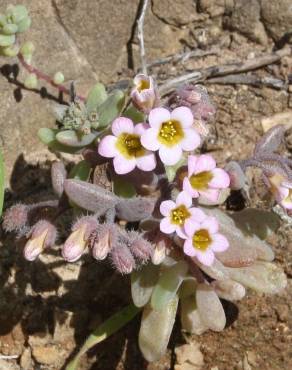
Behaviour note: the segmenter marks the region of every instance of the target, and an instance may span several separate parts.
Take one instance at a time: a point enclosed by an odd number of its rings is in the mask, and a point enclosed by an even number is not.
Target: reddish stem
[[[48,75],[42,72],[36,68],[30,65],[24,60],[23,56],[20,52],[17,56],[19,61],[21,64],[29,73],[34,74],[38,77],[37,78],[45,81],[52,86],[56,88],[61,92],[65,94],[70,96],[70,90],[64,86],[60,84],[55,84],[51,77]],[[78,99],[82,101],[83,101],[87,100],[82,96],[77,96]]]

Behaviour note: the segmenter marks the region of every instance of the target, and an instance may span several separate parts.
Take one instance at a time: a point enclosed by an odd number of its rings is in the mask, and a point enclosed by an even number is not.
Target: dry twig
[[[166,95],[174,89],[179,85],[183,83],[187,83],[191,82],[195,83],[204,81],[213,77],[225,76],[228,75],[241,73],[257,69],[264,66],[274,63],[278,61],[283,57],[291,54],[291,48],[285,48],[273,53],[265,54],[259,57],[247,60],[243,62],[239,62],[227,64],[219,66],[214,66],[199,70],[167,81],[159,88],[161,95]]]
[[[230,75],[208,79],[207,78],[206,83],[211,84],[228,84],[232,85],[237,84],[252,85],[257,87],[260,86],[266,86],[281,90],[282,89],[287,89],[287,85],[284,80],[273,78],[275,77],[260,77],[253,74],[234,74]]]
[[[138,32],[137,35],[139,41],[140,49],[141,64],[142,72],[143,74],[147,74],[147,69],[146,58],[144,40],[144,21],[147,8],[149,0],[143,0],[141,12],[139,17],[137,21],[137,28]]]
[[[191,58],[200,57],[217,54],[219,53],[219,49],[218,48],[214,48],[210,50],[193,50],[186,52],[180,53],[156,60],[148,64],[147,63],[147,68],[149,68],[169,63],[176,63],[181,61],[184,62]]]

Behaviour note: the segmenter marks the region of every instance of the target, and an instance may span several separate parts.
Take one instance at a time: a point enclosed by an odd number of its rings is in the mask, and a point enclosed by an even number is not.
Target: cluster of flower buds
[[[151,258],[153,251],[152,244],[144,238],[140,233],[132,231],[127,232],[115,224],[109,223],[100,224],[97,220],[96,216],[84,216],[75,223],[72,228],[72,232],[65,242],[62,250],[62,254],[65,260],[69,262],[76,262],[85,252],[88,248],[93,256],[96,260],[104,260],[109,256],[113,266],[116,270],[122,274],[129,274],[138,266],[145,263]]]
[[[16,35],[25,31],[30,27],[31,23],[31,19],[25,6],[21,5],[9,5],[6,10],[5,14],[0,14],[0,55],[11,57],[15,56],[19,53],[19,48],[16,42]]]
[[[96,129],[98,126],[98,116],[97,112],[88,112],[87,108],[83,102],[77,100],[76,102],[71,102],[69,106],[65,105],[61,105],[55,106],[55,111],[57,119],[65,130],[73,130],[85,135],[89,134],[92,129]]]

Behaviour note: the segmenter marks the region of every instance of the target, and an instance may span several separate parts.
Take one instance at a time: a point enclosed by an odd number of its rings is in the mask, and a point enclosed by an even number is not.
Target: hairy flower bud
[[[125,244],[120,243],[110,252],[112,262],[114,267],[122,274],[127,274],[131,273],[136,266],[134,258]]]
[[[101,224],[92,235],[90,241],[90,246],[92,250],[92,255],[95,259],[99,260],[103,260],[106,258],[112,247],[115,244],[116,240],[116,230],[114,225],[106,224]]]
[[[98,222],[94,216],[86,216],[81,218],[74,224],[72,228],[72,232],[65,242],[62,250],[62,254],[64,259],[69,262],[74,262],[80,258],[84,252],[87,246],[90,241],[91,234],[95,231],[98,226]]]
[[[215,113],[215,109],[213,105],[210,100],[209,96],[205,87],[201,85],[195,85],[189,84],[177,89],[170,97],[168,102],[169,108],[174,109],[180,106],[185,106],[190,108],[193,114],[194,118],[194,125],[198,132],[203,136],[207,136],[209,132],[207,122],[213,117]]]
[[[13,231],[17,231],[18,232],[26,226],[28,221],[28,213],[29,207],[23,204],[16,204],[10,208],[6,211],[3,217],[3,224],[2,224],[5,231],[9,232]]]
[[[129,242],[130,240],[129,246],[130,250],[135,257],[142,262],[144,262],[148,261],[151,257],[153,253],[154,248],[150,242],[144,239],[140,233],[133,231],[129,232],[128,231]]]
[[[26,244],[24,248],[24,256],[27,260],[32,261],[36,259],[43,251],[45,248],[49,248],[55,243],[57,235],[57,231],[55,226],[51,222],[47,220],[40,220],[32,227],[30,237]]]
[[[248,182],[247,177],[238,163],[234,161],[229,161],[224,168],[227,173],[228,173],[230,180],[230,186],[231,190],[238,190],[243,189]]]
[[[138,74],[134,79],[134,84],[135,86],[132,91],[131,94],[132,101],[136,108],[144,112],[145,113],[149,113],[151,109],[152,109],[158,105],[159,99],[158,91],[155,83],[152,77],[147,76],[142,74]]]
[[[287,179],[283,176],[278,173],[276,173],[272,176],[268,177],[268,180],[270,184],[270,189],[271,191],[274,195],[277,202],[284,208],[288,210],[292,210],[292,182]]]

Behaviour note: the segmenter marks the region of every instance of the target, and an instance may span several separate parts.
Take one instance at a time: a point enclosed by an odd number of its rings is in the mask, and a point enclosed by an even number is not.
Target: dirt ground
[[[66,264],[60,256],[60,247],[56,247],[31,264],[22,258],[23,241],[15,242],[14,236],[5,234],[0,228],[0,370],[59,370],[94,327],[129,302],[129,281],[127,277],[115,276],[109,264],[96,262],[87,256],[73,264]],[[227,328],[221,333],[208,332],[200,336],[189,336],[181,332],[178,319],[166,355],[157,363],[147,364],[140,354],[137,342],[140,317],[137,318],[118,333],[93,349],[81,361],[80,370],[158,370],[175,369],[176,363],[175,349],[185,343],[199,343],[205,361],[200,369],[207,370],[257,369],[262,370],[292,370],[292,289],[292,230],[283,224],[277,234],[270,237],[276,256],[275,263],[283,268],[288,278],[288,285],[284,292],[275,296],[261,295],[248,291],[246,297],[236,305],[229,302],[224,302],[228,320]],[[237,86],[208,84],[207,88],[217,108],[216,118],[212,124],[212,133],[205,147],[206,151],[211,152],[221,164],[230,159],[243,159],[251,154],[256,140],[264,133],[261,123],[262,117],[272,117],[275,113],[292,112],[292,91],[242,85]],[[11,177],[11,189],[6,192],[5,207],[17,202],[32,202],[37,199],[47,199],[51,198],[49,167],[54,155],[45,150],[18,156]],[[263,47],[237,34],[223,44],[220,52],[215,55],[190,60],[183,64],[160,66],[152,71],[160,81],[195,69],[242,59],[263,51]],[[280,63],[258,70],[256,75],[287,79],[292,65],[292,57],[284,57]],[[260,199],[264,190],[259,181],[253,180],[256,189],[251,194],[252,206],[265,206]],[[59,221],[60,241],[64,240],[71,215]],[[292,150],[292,134],[287,133],[286,142],[287,153]],[[134,75],[131,70],[125,69],[119,79],[125,79]],[[1,359],[1,355],[17,357],[9,360]],[[199,369],[193,366],[183,370]]]

